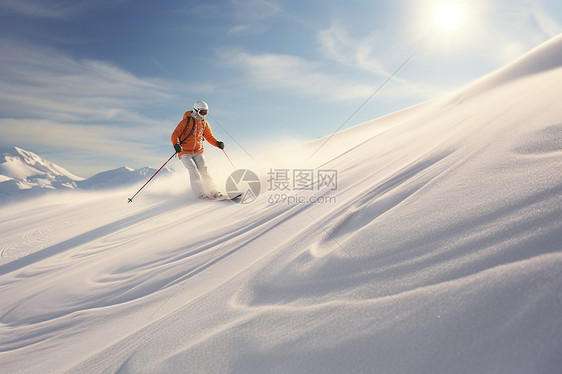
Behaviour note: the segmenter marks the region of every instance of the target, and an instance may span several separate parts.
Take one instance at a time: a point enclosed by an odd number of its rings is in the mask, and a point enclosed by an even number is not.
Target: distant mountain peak
[[[62,167],[43,158],[33,152],[15,146],[0,151],[0,200],[15,200],[23,196],[36,195],[47,191],[58,190],[83,189],[108,189],[120,187],[138,182],[145,179],[147,175],[157,170],[147,167],[136,169],[125,166],[97,174],[87,179],[76,176]],[[171,169],[163,169],[162,174],[169,173]]]
[[[0,160],[0,174],[14,179],[27,179],[39,176],[48,176],[55,177],[59,176],[64,177],[72,181],[80,181],[85,179],[71,173],[62,167],[54,163],[44,159],[35,153],[23,149],[16,146],[3,151]]]

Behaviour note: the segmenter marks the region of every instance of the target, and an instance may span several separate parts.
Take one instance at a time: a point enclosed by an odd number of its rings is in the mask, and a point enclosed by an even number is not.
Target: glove
[[[175,151],[178,153],[180,153],[182,150],[182,146],[178,143],[177,142],[174,146]]]
[[[219,149],[223,150],[224,148],[224,143],[221,141],[217,141],[216,145]]]

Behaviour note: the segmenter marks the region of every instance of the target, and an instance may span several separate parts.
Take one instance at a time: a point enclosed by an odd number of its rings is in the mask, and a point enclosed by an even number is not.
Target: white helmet
[[[193,108],[192,114],[194,118],[203,119],[207,115],[208,111],[208,106],[206,102],[202,101],[198,101],[194,103]]]

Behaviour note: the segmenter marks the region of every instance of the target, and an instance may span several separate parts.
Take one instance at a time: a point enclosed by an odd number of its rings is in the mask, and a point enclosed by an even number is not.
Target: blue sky
[[[558,0],[455,0],[462,13],[455,25],[440,25],[434,15],[442,0],[342,1],[233,0],[229,1],[35,0],[0,0],[0,147],[17,146],[33,151],[84,177],[120,166],[160,166],[173,152],[169,136],[195,97],[209,102],[213,132],[234,155],[276,145],[291,139],[309,140],[331,134],[343,124],[404,61],[408,61],[389,82],[358,111],[343,129],[445,94],[508,63],[538,45],[562,32],[562,3]]]

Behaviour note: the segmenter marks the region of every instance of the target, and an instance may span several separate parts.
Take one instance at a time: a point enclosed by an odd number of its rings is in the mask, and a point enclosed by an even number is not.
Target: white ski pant
[[[202,194],[210,195],[218,191],[207,169],[205,159],[202,154],[184,154],[179,158],[188,170],[189,173],[192,190],[196,197],[198,197]]]

